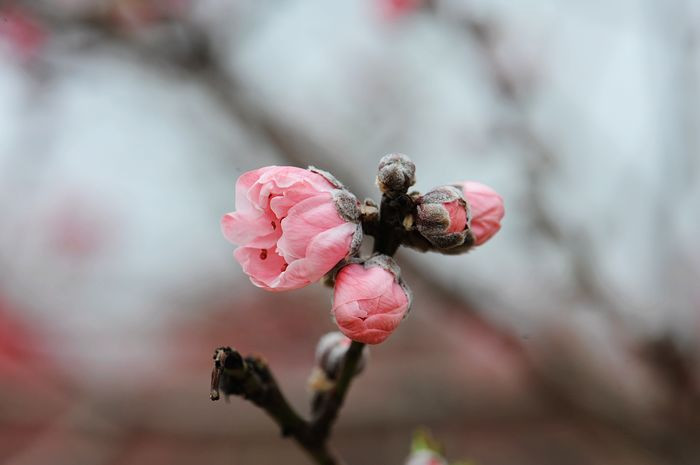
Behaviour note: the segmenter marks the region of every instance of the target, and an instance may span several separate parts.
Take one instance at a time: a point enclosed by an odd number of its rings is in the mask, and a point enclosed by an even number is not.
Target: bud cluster
[[[414,163],[404,154],[395,153],[384,156],[379,162],[376,181],[383,194],[380,208],[371,199],[362,203],[330,173],[313,167],[307,169],[285,166],[270,166],[243,173],[236,183],[236,210],[224,216],[221,224],[224,235],[239,246],[233,254],[255,285],[270,291],[282,291],[296,289],[325,278],[334,285],[332,315],[342,334],[352,340],[368,344],[380,344],[392,333],[407,314],[411,303],[411,292],[400,276],[400,269],[391,256],[401,244],[448,254],[461,253],[488,240],[499,230],[504,211],[502,198],[490,187],[471,181],[434,188],[423,195],[417,192],[407,193],[416,180]],[[326,377],[332,378],[341,345],[336,341],[320,363]],[[364,234],[375,236],[374,252],[369,258],[361,258],[359,253]]]
[[[221,393],[242,395],[263,408],[279,422],[284,435],[293,435],[305,449],[324,445],[352,378],[366,367],[369,349],[366,344],[381,344],[395,331],[411,307],[412,293],[402,278],[400,268],[392,257],[401,245],[448,254],[462,253],[489,240],[499,229],[504,214],[503,199],[491,187],[472,181],[437,187],[424,194],[407,191],[416,181],[414,164],[406,155],[396,153],[383,156],[378,166],[376,182],[383,195],[379,206],[369,198],[362,203],[330,173],[313,167],[306,169],[288,166],[268,166],[242,174],[236,182],[236,211],[223,215],[221,226],[224,236],[237,245],[234,255],[253,284],[268,291],[286,291],[300,288],[321,280],[333,286],[331,315],[339,330],[325,335],[318,342],[313,370],[310,379],[312,421],[306,422],[290,411],[263,359],[243,356],[231,348],[221,347],[215,352],[210,395],[215,401]],[[418,433],[414,439],[407,465],[447,465],[430,435]],[[373,252],[360,256],[364,235],[374,236]],[[318,462],[335,463],[333,458]]]

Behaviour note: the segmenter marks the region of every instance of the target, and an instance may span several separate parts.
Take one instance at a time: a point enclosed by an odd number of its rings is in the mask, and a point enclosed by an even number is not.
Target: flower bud
[[[500,222],[504,216],[504,206],[502,197],[494,190],[488,186],[477,182],[467,181],[460,185],[467,201],[471,214],[470,229],[475,238],[474,245],[480,245],[488,240],[501,229]]]
[[[415,184],[415,164],[404,154],[395,153],[386,155],[381,159],[378,166],[377,185],[382,192],[390,195],[405,193],[411,185]]]
[[[419,233],[434,246],[440,249],[447,249],[459,246],[463,244],[468,233],[469,209],[460,189],[453,186],[443,186],[432,190],[417,200],[415,226]]]
[[[410,291],[400,278],[399,267],[389,256],[377,255],[360,264],[354,263],[342,267],[336,277],[332,310],[336,323],[343,334],[353,340],[369,344],[377,344],[383,341],[393,332],[409,310],[411,299]]]
[[[322,370],[328,379],[335,380],[339,373],[345,355],[352,341],[340,332],[336,331],[328,333],[321,337],[316,347],[315,360],[316,365]],[[357,364],[355,374],[359,374],[364,368],[367,362],[368,354],[368,348],[364,347],[361,357]]]

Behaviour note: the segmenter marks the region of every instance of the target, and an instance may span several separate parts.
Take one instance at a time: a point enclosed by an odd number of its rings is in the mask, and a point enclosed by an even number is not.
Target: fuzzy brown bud
[[[417,200],[416,207],[415,226],[419,233],[435,247],[439,249],[448,249],[462,245],[465,241],[468,233],[470,217],[470,209],[461,191],[453,186],[442,186],[432,190]]]
[[[402,194],[407,192],[408,188],[415,183],[415,165],[406,155],[398,153],[385,155],[379,162],[377,178],[377,184],[380,190],[384,193],[391,196]]]

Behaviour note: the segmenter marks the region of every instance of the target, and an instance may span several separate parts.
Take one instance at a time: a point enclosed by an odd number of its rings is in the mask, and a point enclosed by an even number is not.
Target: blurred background
[[[700,3],[693,0],[556,1],[454,0],[0,0],[0,463],[11,465],[304,464],[309,460],[258,409],[238,398],[214,403],[208,399],[212,351],[221,344],[266,356],[295,406],[305,413],[309,395],[305,387],[318,337],[335,328],[329,316],[330,290],[319,285],[277,295],[255,288],[243,275],[219,229],[220,216],[233,209],[235,179],[243,172],[267,164],[313,165],[331,171],[360,197],[379,197],[373,183],[377,160],[387,152],[404,152],[417,163],[418,190],[469,178],[487,183],[503,194],[507,211],[502,231],[485,245],[462,257],[445,257],[401,249],[397,257],[416,296],[411,313],[388,342],[372,348],[369,368],[355,383],[335,431],[334,444],[351,465],[401,464],[408,454],[411,432],[425,425],[444,443],[448,457],[481,465],[700,464],[700,182]]]

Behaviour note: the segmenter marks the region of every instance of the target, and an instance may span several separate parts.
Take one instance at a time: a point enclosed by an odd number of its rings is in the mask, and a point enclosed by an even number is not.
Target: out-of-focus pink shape
[[[89,259],[101,251],[106,245],[114,228],[110,217],[106,210],[95,201],[90,192],[70,192],[58,197],[56,204],[49,212],[46,225],[51,244],[58,254],[77,259]]]
[[[4,39],[9,43],[20,59],[27,61],[32,59],[37,55],[47,39],[47,31],[30,12],[18,6],[11,6],[9,7],[0,7],[0,39]]]
[[[300,288],[317,281],[350,253],[354,235],[362,234],[360,226],[341,217],[332,194],[337,188],[321,175],[306,169],[286,166],[269,166],[245,173],[239,177],[236,186],[236,211],[224,215],[221,224],[224,236],[233,243],[240,245],[233,254],[254,284],[269,291],[282,291]]]
[[[388,20],[393,20],[399,17],[417,10],[422,5],[422,0],[378,0],[381,16]]]
[[[0,294],[0,379],[24,379],[28,377],[35,377],[37,372],[46,367],[47,361],[40,348],[41,339],[28,322],[24,321],[21,317],[8,303],[4,297]]]

